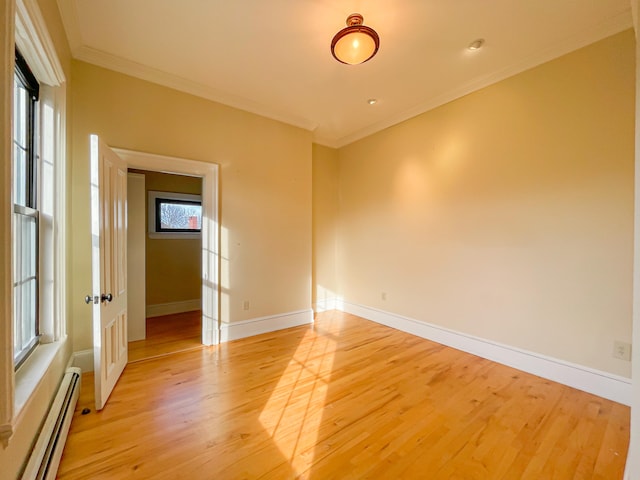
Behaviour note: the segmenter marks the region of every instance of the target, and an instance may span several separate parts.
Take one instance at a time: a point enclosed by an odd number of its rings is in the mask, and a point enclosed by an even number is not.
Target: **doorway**
[[[201,229],[201,219],[202,177],[128,168],[128,273],[130,293],[128,305],[128,360],[131,362],[202,347],[202,306],[201,269],[202,262]]]
[[[219,236],[218,165],[211,163],[114,148],[113,150],[127,163],[127,168],[152,172],[161,172],[190,177],[198,177],[201,182],[201,196],[202,218],[200,237],[200,274],[201,310],[199,318],[200,330],[200,345],[214,345],[219,343],[220,336],[219,295]]]

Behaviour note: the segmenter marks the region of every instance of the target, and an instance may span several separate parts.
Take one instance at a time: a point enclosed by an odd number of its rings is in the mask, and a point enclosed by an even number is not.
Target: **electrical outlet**
[[[381,298],[384,302],[385,301],[387,300],[387,296],[386,292],[381,292]]]
[[[614,341],[613,357],[624,360],[629,361],[631,360],[631,344],[629,343],[618,341]]]
[[[245,310],[249,310],[250,308],[250,304],[249,300],[245,300],[243,303],[243,309]]]

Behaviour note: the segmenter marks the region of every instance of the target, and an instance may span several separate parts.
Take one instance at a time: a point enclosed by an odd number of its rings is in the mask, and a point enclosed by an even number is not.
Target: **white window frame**
[[[19,276],[14,278],[13,324],[14,338],[18,335],[20,348],[16,349],[14,340],[14,368],[18,368],[32,353],[40,341],[40,267],[39,263],[40,249],[39,241],[40,235],[40,207],[43,203],[39,197],[40,187],[40,113],[41,107],[38,96],[39,82],[31,73],[30,67],[24,60],[17,64],[18,53],[16,49],[16,58],[13,103],[14,118],[13,127],[14,157],[16,152],[16,144],[24,153],[24,177],[20,179],[21,185],[12,184],[14,196],[16,188],[23,190],[24,198],[18,199],[14,198],[14,210],[12,230],[12,260],[14,275],[20,270]],[[35,324],[30,326],[27,339],[23,338],[25,316],[22,311],[22,296],[25,292],[24,287],[25,282],[35,282],[36,294],[27,307],[28,312],[33,307]],[[34,244],[20,237],[18,225],[27,220],[35,224],[34,235]],[[21,139],[16,138],[16,121],[18,111],[21,122],[24,121],[24,131]],[[25,260],[34,267],[26,279],[22,270]],[[26,98],[15,96],[17,84],[27,92]],[[12,164],[15,173],[16,159],[13,157]],[[32,256],[29,252],[30,246],[35,249]],[[50,183],[50,179],[45,177],[44,182]],[[21,322],[16,325],[18,318]]]
[[[53,43],[48,33],[45,22],[36,0],[15,0],[15,11],[11,2],[6,2],[7,8],[1,13],[6,16],[4,24],[9,34],[14,33],[15,45],[11,41],[0,43],[5,63],[13,77],[13,56],[17,47],[40,84],[39,116],[41,140],[38,145],[40,158],[38,167],[41,171],[49,169],[50,175],[40,176],[38,209],[46,213],[40,215],[39,262],[41,279],[40,292],[40,343],[33,352],[17,371],[13,372],[13,362],[5,362],[9,354],[13,359],[13,322],[0,328],[1,348],[5,353],[0,364],[0,441],[6,445],[14,431],[14,427],[21,422],[31,400],[61,348],[66,342],[66,241],[65,237],[66,187],[66,80]],[[0,272],[2,289],[0,293],[4,304],[3,315],[13,318],[13,291],[6,287],[12,284],[13,273],[11,268],[5,268]],[[13,204],[13,159],[5,170],[2,190],[10,194],[11,208]],[[2,262],[6,265],[12,265],[13,249],[4,247],[2,251]],[[5,99],[12,96],[13,81],[10,88],[2,91]],[[4,217],[8,206],[0,200]],[[13,128],[9,125],[3,132],[4,137]],[[13,111],[3,111],[4,117],[9,113],[12,119]],[[10,154],[5,145],[3,155]],[[9,227],[9,238],[13,238],[13,232]],[[3,218],[2,225],[7,225],[7,220]]]

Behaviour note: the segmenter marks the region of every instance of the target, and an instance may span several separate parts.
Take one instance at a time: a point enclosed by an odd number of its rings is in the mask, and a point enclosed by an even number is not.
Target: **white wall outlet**
[[[631,360],[631,344],[629,343],[618,341],[614,341],[613,357],[624,360],[629,361]]]
[[[250,304],[249,300],[245,300],[243,303],[243,309],[245,310],[249,310],[250,308]]]
[[[385,292],[381,292],[381,298],[384,302],[385,301],[387,300],[387,293]]]

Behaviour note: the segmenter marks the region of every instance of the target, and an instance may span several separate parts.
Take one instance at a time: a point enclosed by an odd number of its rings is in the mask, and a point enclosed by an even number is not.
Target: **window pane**
[[[27,206],[26,200],[27,198],[26,188],[27,176],[27,165],[26,152],[20,147],[14,144],[14,203],[23,206]]]
[[[16,318],[22,318],[21,307],[22,303],[21,298],[22,289],[14,287],[14,343],[14,360],[18,357],[21,352],[22,348],[22,331],[21,324],[15,322]]]
[[[193,203],[169,201],[161,200],[159,205],[160,215],[160,230],[188,230],[199,231],[201,228],[201,205]]]
[[[14,310],[14,360],[21,358],[37,339],[38,332],[37,323],[37,290],[38,286],[37,269],[37,214],[27,214],[15,211],[14,216]]]
[[[34,278],[25,283],[14,288],[14,315],[20,316],[20,323],[17,324],[14,333],[14,360],[24,356],[26,352],[34,343],[37,339],[37,319],[36,308],[37,282]]]
[[[18,367],[37,343],[39,331],[38,321],[39,287],[38,260],[38,227],[39,215],[36,207],[38,182],[37,131],[37,111],[36,107],[39,89],[38,82],[17,50],[14,76],[13,135],[13,201],[14,205],[13,240],[13,266],[14,310],[13,314],[14,338],[14,364]]]
[[[47,216],[53,216],[54,210],[54,194],[53,190],[54,180],[54,145],[55,117],[53,108],[49,105],[43,103],[42,107],[40,140],[41,144],[40,149],[42,153],[42,158],[40,164],[40,212]]]
[[[14,141],[23,148],[26,147],[27,141],[27,116],[26,107],[28,104],[28,93],[16,75],[14,75]]]
[[[21,251],[22,262],[21,275],[21,279],[23,280],[36,275],[36,255],[37,251],[36,222],[36,218],[24,215],[20,215],[21,219],[21,232],[16,232],[22,242]]]
[[[14,203],[25,206],[35,208],[36,165],[35,146],[36,135],[34,119],[35,115],[35,99],[17,72],[14,75],[14,125],[13,132],[14,154]]]
[[[35,278],[32,278],[22,285],[22,303],[21,307],[22,313],[22,327],[23,331],[22,336],[22,342],[21,349],[27,348],[36,336],[36,294],[37,282]]]

